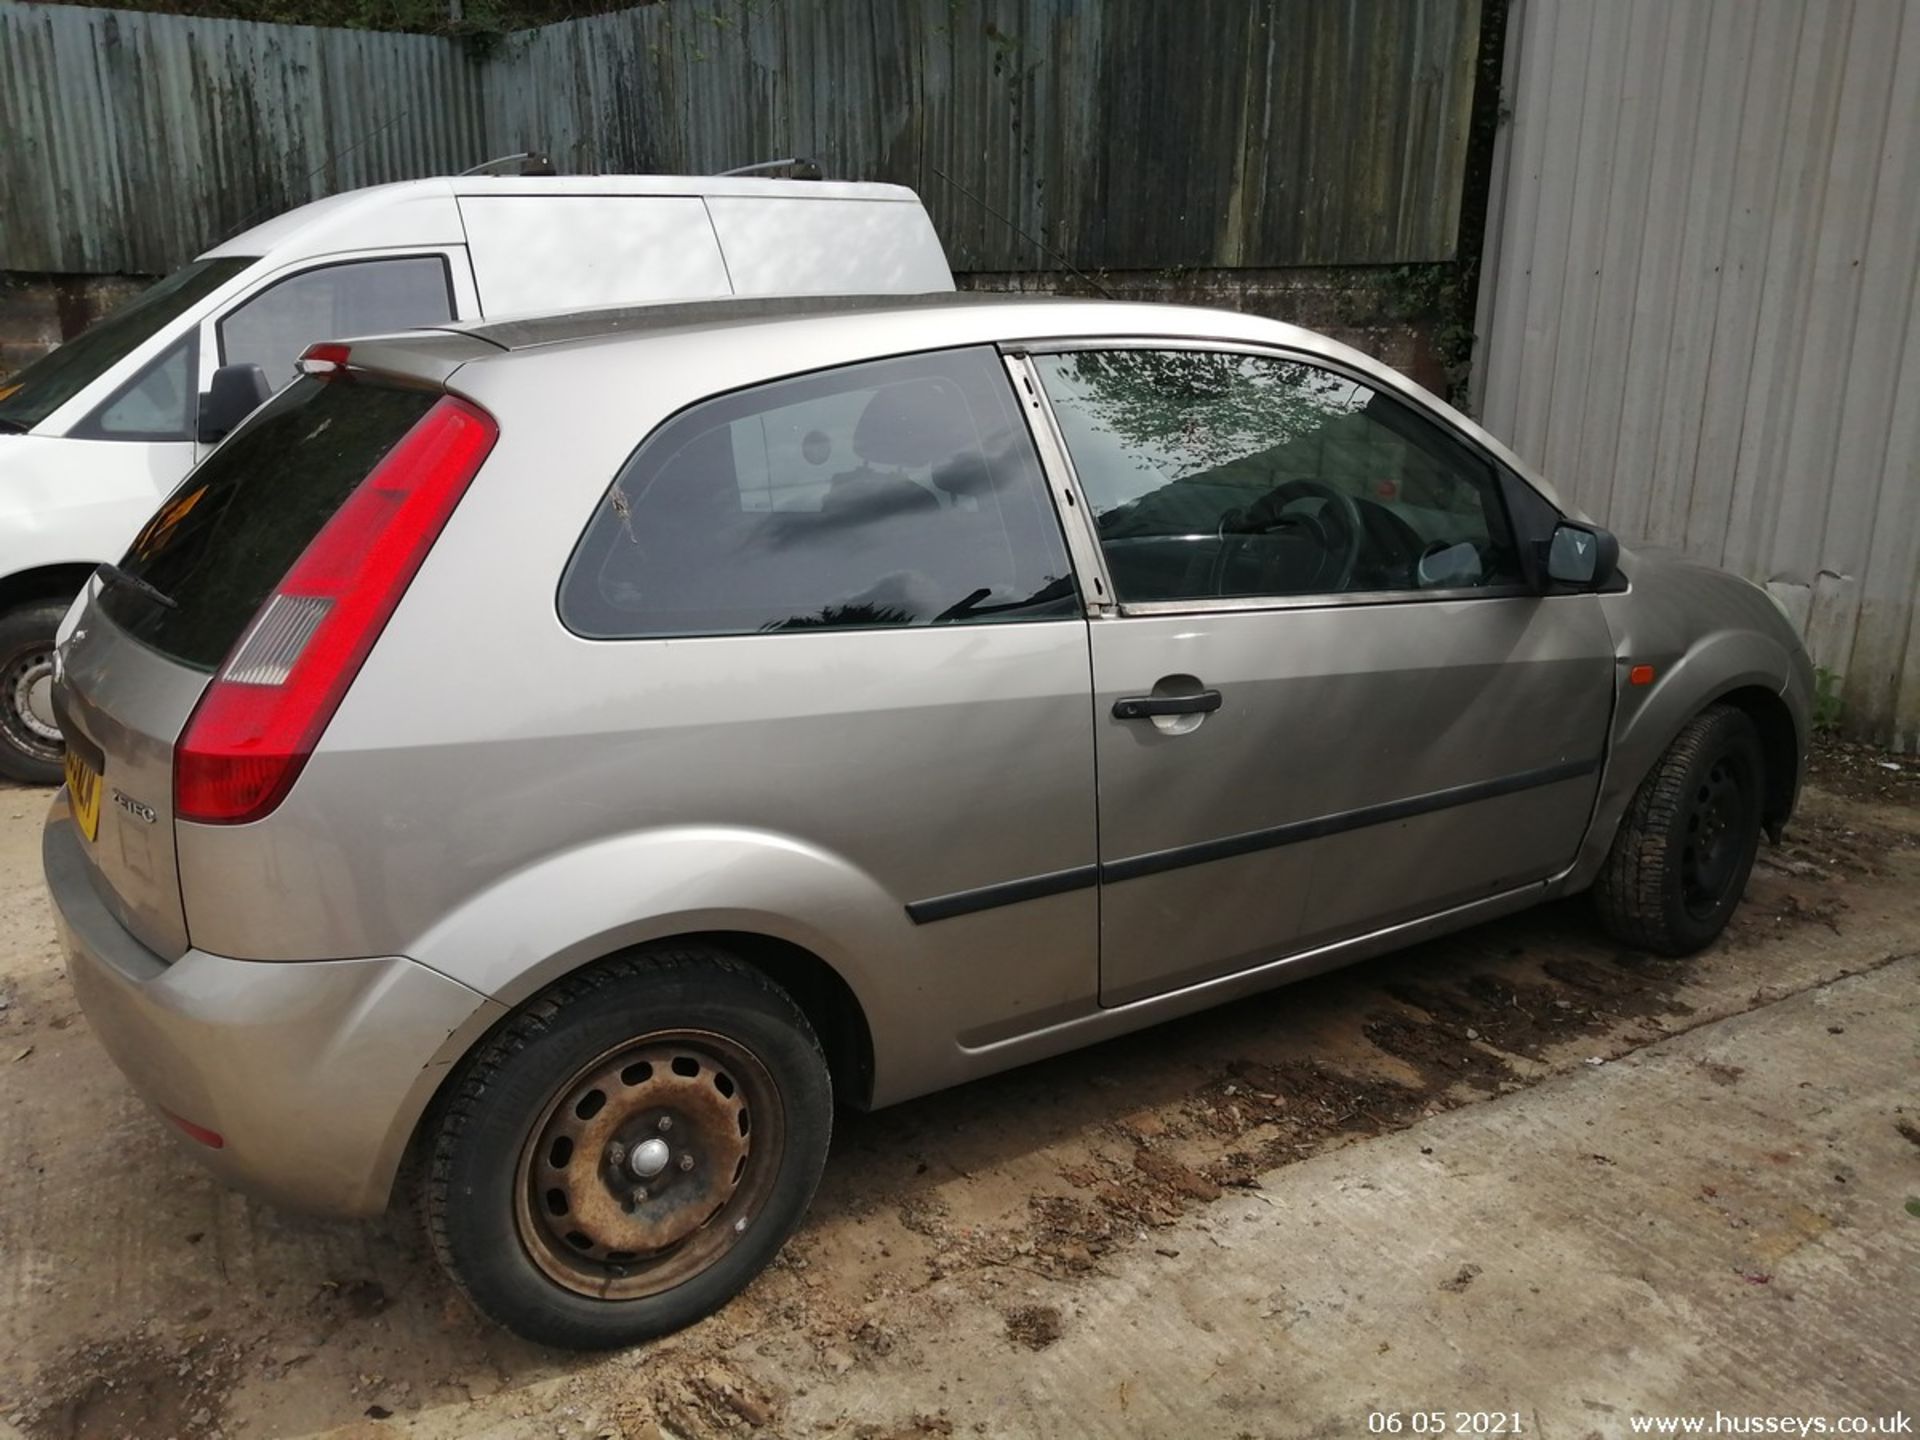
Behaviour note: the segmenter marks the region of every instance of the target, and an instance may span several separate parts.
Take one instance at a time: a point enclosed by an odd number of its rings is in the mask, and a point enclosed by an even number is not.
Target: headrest
[[[888,384],[873,395],[857,423],[852,442],[855,455],[871,464],[918,469],[947,462],[959,452],[979,445],[964,398],[953,384],[927,377]]]

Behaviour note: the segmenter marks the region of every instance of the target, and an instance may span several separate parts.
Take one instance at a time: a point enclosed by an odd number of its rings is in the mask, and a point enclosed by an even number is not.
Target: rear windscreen
[[[347,378],[302,378],[268,403],[195,469],[141,530],[119,567],[175,602],[172,609],[136,586],[106,584],[98,601],[115,622],[149,647],[184,664],[210,671],[218,666],[274,588],[332,515],[382,458],[440,398],[437,391],[389,388]]]

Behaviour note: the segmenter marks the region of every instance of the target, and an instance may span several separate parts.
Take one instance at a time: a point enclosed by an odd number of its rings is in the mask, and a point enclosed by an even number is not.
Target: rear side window
[[[439,398],[438,392],[384,387],[357,380],[308,378],[299,380],[259,410],[187,477],[138,534],[120,566],[176,602],[171,609],[132,586],[109,585],[98,601],[115,622],[148,646],[184,664],[209,671],[216,668],[270,593],[315,535],[370,471]]]
[[[1040,620],[1073,616],[1079,607],[1062,535],[1002,365],[990,348],[871,362],[765,385],[705,402],[668,421],[628,461],[583,537],[561,586],[561,617],[577,634],[609,639]]]

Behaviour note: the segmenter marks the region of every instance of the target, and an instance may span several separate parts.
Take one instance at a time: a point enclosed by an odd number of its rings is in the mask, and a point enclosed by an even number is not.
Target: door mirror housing
[[[209,389],[201,394],[198,406],[197,439],[202,444],[216,444],[235,428],[254,410],[271,398],[273,392],[261,365],[246,363],[221,366],[214,372]]]
[[[1545,574],[1552,584],[1588,591],[1602,589],[1613,577],[1617,568],[1619,549],[1618,540],[1605,529],[1562,520],[1555,528],[1546,546]]]

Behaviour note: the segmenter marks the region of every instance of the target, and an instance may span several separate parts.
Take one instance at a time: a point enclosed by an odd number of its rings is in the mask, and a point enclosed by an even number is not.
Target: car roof
[[[1486,448],[1574,518],[1583,518],[1502,441],[1400,372],[1336,339],[1278,320],[1232,311],[1165,303],[942,291],[925,295],[748,297],[587,310],[461,323],[352,341],[354,352],[374,368],[391,367],[437,383],[455,372],[635,345],[705,346],[701,338],[761,330],[751,349],[759,356],[776,355],[796,370],[930,349],[982,345],[1045,349],[1052,343],[1075,346],[1104,339],[1270,347],[1328,361],[1436,414]]]
[[[1037,302],[979,293],[943,291],[916,295],[831,295],[727,297],[685,302],[643,304],[450,323],[438,328],[479,339],[507,352],[581,341],[647,337],[677,331],[694,331],[819,318],[873,316],[909,311],[979,311],[1000,306],[1031,305]]]
[[[850,327],[877,321],[882,328],[942,317],[941,345],[1040,338],[1051,330],[1063,335],[1135,333],[1152,336],[1261,340],[1333,354],[1347,350],[1339,342],[1283,322],[1222,310],[1144,302],[962,292],[918,294],[828,295],[720,298],[688,302],[644,304],[449,323],[434,329],[481,341],[508,352],[587,343],[604,344],[743,327],[794,326],[810,329]]]

